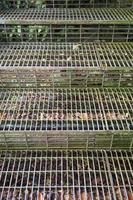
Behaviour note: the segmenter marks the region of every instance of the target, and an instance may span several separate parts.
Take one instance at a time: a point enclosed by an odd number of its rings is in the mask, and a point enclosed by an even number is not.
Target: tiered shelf
[[[38,0],[34,1],[30,0],[1,0],[0,5],[0,150],[0,199],[3,200],[49,200],[133,200],[133,86],[133,0],[119,0],[115,1],[111,0]]]

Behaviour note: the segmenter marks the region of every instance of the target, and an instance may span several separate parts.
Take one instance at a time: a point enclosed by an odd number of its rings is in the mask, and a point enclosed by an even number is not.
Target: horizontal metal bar
[[[58,151],[52,150],[50,151],[1,151],[0,166],[1,174],[0,191],[1,199],[9,199],[14,197],[18,199],[32,199],[34,198],[38,200],[42,199],[57,198],[62,200],[68,198],[74,199],[77,198],[82,200],[87,199],[91,200],[100,199],[121,199],[126,200],[129,196],[133,195],[133,185],[132,181],[133,177],[132,167],[133,163],[133,153],[130,151],[83,151],[79,150],[69,151]]]
[[[133,24],[133,9],[123,8],[118,8],[120,9],[114,8],[115,9],[110,8],[106,8],[88,9],[59,9],[54,9],[50,8],[52,9],[39,9],[41,10],[35,9],[22,9],[18,10],[13,9],[7,10],[1,10],[0,15],[0,20],[1,24],[30,24],[59,24],[100,24],[109,24],[107,23],[114,24],[122,24],[120,23],[129,24]]]
[[[89,89],[54,89],[56,90],[45,89],[35,92],[31,89],[28,91],[23,90],[21,91],[1,91],[0,94],[0,121],[1,119],[0,128],[1,131],[19,131],[17,130],[24,131],[28,130],[31,131],[47,130],[54,131],[61,131],[65,130],[70,131],[104,131],[109,131],[107,130],[118,131],[129,131],[133,130],[133,89],[106,89],[91,88]]]

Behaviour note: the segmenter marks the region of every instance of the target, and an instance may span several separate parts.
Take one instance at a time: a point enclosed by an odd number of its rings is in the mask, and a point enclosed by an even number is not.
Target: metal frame
[[[94,200],[98,199],[102,200],[111,199],[120,199],[127,200],[129,196],[133,194],[133,152],[129,151],[82,151],[78,150],[72,151],[58,151],[52,150],[50,151],[4,151],[0,152],[1,156],[0,161],[1,177],[0,190],[0,194],[1,200],[10,199],[14,197],[18,199],[35,199],[40,200],[45,198],[48,199],[51,197],[52,199],[57,198],[62,200],[70,198],[83,200],[84,199]]]
[[[116,1],[106,0],[101,0],[103,1],[97,0],[62,0],[51,0],[43,1],[43,0],[38,3],[33,1],[31,2],[28,0],[21,0],[18,4],[17,0],[1,0],[4,2],[0,5],[6,8],[36,8],[34,7],[41,8],[45,8],[43,7],[50,8],[58,8],[56,7],[63,8],[61,7],[69,8],[76,7],[80,8],[85,7],[120,7],[129,7],[133,6],[133,2],[131,0],[127,0],[125,1],[121,0],[114,2]]]
[[[133,75],[132,64],[133,60],[132,51],[133,44],[110,44],[100,44],[99,40],[112,41],[133,41],[133,9],[71,9],[67,10],[63,9],[28,10],[24,10],[17,10],[3,11],[0,15],[0,37],[2,42],[5,41],[40,41],[57,42],[60,37],[63,42],[73,41],[74,42],[93,41],[97,40],[97,43],[83,44],[65,44],[61,43],[53,44],[44,43],[6,44],[1,43],[0,50],[0,87],[19,87],[19,89],[0,89],[0,148],[7,151],[0,151],[0,199],[3,200],[11,199],[28,200],[57,199],[66,200],[68,199],[89,200],[106,200],[111,199],[116,200],[120,199],[127,200],[133,193],[133,146],[133,88],[123,88],[119,89],[113,88],[91,88],[86,89],[93,81],[93,85],[108,86],[117,82],[117,86],[132,86],[133,82]],[[66,0],[63,5],[67,8],[73,6],[82,7],[86,6],[86,1],[74,0],[72,4]],[[58,7],[56,0],[53,0],[51,5],[53,8]],[[129,151],[110,151],[114,149],[129,149]],[[106,0],[106,7],[113,5]],[[52,87],[52,89],[42,89],[39,87]],[[60,89],[57,87],[69,87],[70,89]],[[99,6],[93,1],[92,7]],[[15,5],[15,1],[9,0],[11,4],[14,2],[13,8]],[[85,88],[80,90],[79,85],[83,86]],[[34,31],[29,35],[30,28]],[[17,151],[8,151],[12,149],[17,149]],[[78,89],[71,88],[77,85]],[[85,151],[88,149],[93,149],[93,151]],[[39,8],[43,5],[35,5]],[[21,87],[27,87],[27,89],[21,89]],[[119,7],[123,6],[120,1]],[[76,150],[74,149],[87,149],[85,150]],[[17,9],[21,6],[17,4]],[[41,151],[45,149],[48,151]]]

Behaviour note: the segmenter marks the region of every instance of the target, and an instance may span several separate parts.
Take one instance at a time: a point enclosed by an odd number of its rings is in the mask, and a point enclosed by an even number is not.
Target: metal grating
[[[24,68],[29,69],[29,67],[42,67],[51,69],[56,68],[66,69],[69,68],[73,69],[77,68],[94,69],[108,70],[115,69],[133,69],[133,43],[51,43],[34,43],[28,42],[30,43],[1,43],[0,48],[0,69],[7,69]]]
[[[55,43],[51,44],[47,43],[18,43],[2,44],[1,42],[0,51],[0,86],[4,88],[7,87],[22,87],[20,88],[29,87],[38,87],[36,88],[45,87],[50,88],[59,87],[66,88],[99,86],[97,87],[108,86],[113,86],[117,87],[128,86],[133,87],[133,53],[132,51],[133,47],[133,43],[66,43]]]
[[[133,130],[133,89],[104,89],[93,88],[89,89],[81,89],[83,90],[75,89],[70,90],[68,89],[59,89],[51,90],[45,89],[34,91],[33,89],[25,90],[14,90],[1,91],[0,96],[0,128],[1,132],[8,131],[39,131],[41,130],[54,132],[59,131],[102,131],[106,132],[110,130],[111,131],[129,131]]]
[[[5,151],[0,152],[1,153],[0,164],[1,173],[0,190],[0,194],[1,200],[10,199],[34,199],[38,200],[47,199],[56,199],[65,200],[69,199],[92,200],[114,200],[112,199],[121,200],[132,200],[133,194],[133,152],[129,151],[82,151],[76,150],[74,151],[9,151],[5,152]]]
[[[1,24],[30,24],[40,24],[38,25],[45,24],[94,24],[101,23],[106,24],[110,23],[111,24],[116,23],[114,24],[124,23],[133,24],[133,9],[123,8],[118,8],[120,9],[114,8],[107,8],[87,9],[76,9],[78,8],[72,9],[54,9],[50,8],[52,9],[19,9],[21,10],[15,9],[5,10],[1,10],[0,14]]]
[[[125,0],[127,1],[121,0],[114,1],[110,0],[75,0],[46,0],[48,1],[41,0],[38,2],[39,1],[25,0],[19,0],[21,1],[13,0],[2,0],[1,6],[5,7],[6,8],[41,8],[72,8],[77,7],[75,8],[90,7],[125,7],[129,7],[133,6],[133,4],[132,0]]]

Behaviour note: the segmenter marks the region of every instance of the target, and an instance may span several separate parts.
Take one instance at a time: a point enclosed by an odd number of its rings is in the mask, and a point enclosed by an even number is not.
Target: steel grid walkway
[[[0,50],[0,79],[1,77],[0,85],[2,88],[7,87],[21,87],[19,88],[28,87],[45,87],[49,88],[58,87],[72,88],[76,87],[107,86],[114,86],[118,87],[127,86],[133,86],[133,43],[65,43],[9,43],[7,44],[1,43]]]
[[[70,90],[68,89],[57,89],[53,90],[47,89],[43,90],[39,89],[36,92],[32,89],[19,91],[15,90],[8,91],[1,91],[0,96],[0,131],[40,131],[38,130],[56,131],[105,131],[105,132],[110,130],[115,131],[129,131],[133,130],[133,89],[102,89],[92,88],[90,89],[81,89],[83,90],[75,89]]]
[[[28,199],[32,200],[53,199],[65,200],[68,199],[91,200],[97,200],[95,199],[105,200],[109,199],[112,200],[117,199],[125,200],[130,199],[133,194],[133,152],[129,151],[82,151],[78,150],[72,151],[53,151],[6,151],[0,152],[1,156],[0,161],[1,176],[0,187],[0,192],[1,200],[10,199],[14,198],[21,200]]]
[[[101,41],[120,42],[124,42],[133,41],[133,8],[120,8],[126,6],[133,6],[133,2],[125,2],[119,1],[114,5],[107,0],[102,0],[101,4],[95,1],[77,0],[72,0],[72,6],[69,0],[63,0],[64,4],[60,10],[57,0],[47,1],[46,7],[34,5],[28,5],[28,1],[26,0],[26,7],[32,7],[32,9],[22,9],[0,10],[0,42],[30,42],[28,43],[1,43],[0,50],[0,87],[5,88],[0,90],[0,149],[8,149],[8,151],[0,151],[0,200],[72,200],[128,200],[133,199],[133,148],[133,87],[133,44],[131,43],[100,43]],[[130,86],[130,88],[90,88],[94,83],[100,86]],[[15,7],[15,1],[9,0],[11,8]],[[82,85],[84,89],[71,88],[76,86]],[[58,43],[60,42],[79,42],[77,43]],[[99,6],[105,6],[106,8],[94,8]],[[70,87],[64,90],[58,87]],[[20,5],[16,6],[24,7],[19,0]],[[43,9],[36,9],[36,7],[43,7]],[[12,89],[4,89],[10,86]],[[31,43],[31,41],[37,42],[41,43]],[[109,6],[117,8],[107,8]],[[97,43],[87,43],[94,41]],[[74,5],[76,8],[70,8]],[[45,88],[52,87],[52,89]],[[92,7],[87,9],[88,6]]]
[[[24,68],[28,69],[30,67],[43,67],[51,69],[52,68],[61,68],[65,69],[69,68],[76,69],[74,68],[97,69],[107,70],[120,69],[133,69],[133,43],[51,43],[34,43],[28,42],[30,43],[1,43],[0,50],[0,69],[19,68]]]
[[[87,9],[80,9],[74,8],[76,9],[39,9],[41,10],[35,9],[23,9],[17,10],[19,9],[1,10],[0,13],[0,20],[1,24],[37,24],[87,24],[98,24],[96,23],[106,24],[110,23],[111,24],[115,23],[116,24],[123,24],[121,23],[130,24],[128,23],[133,24],[133,9],[127,8],[118,8],[120,9],[114,8],[107,8]]]

